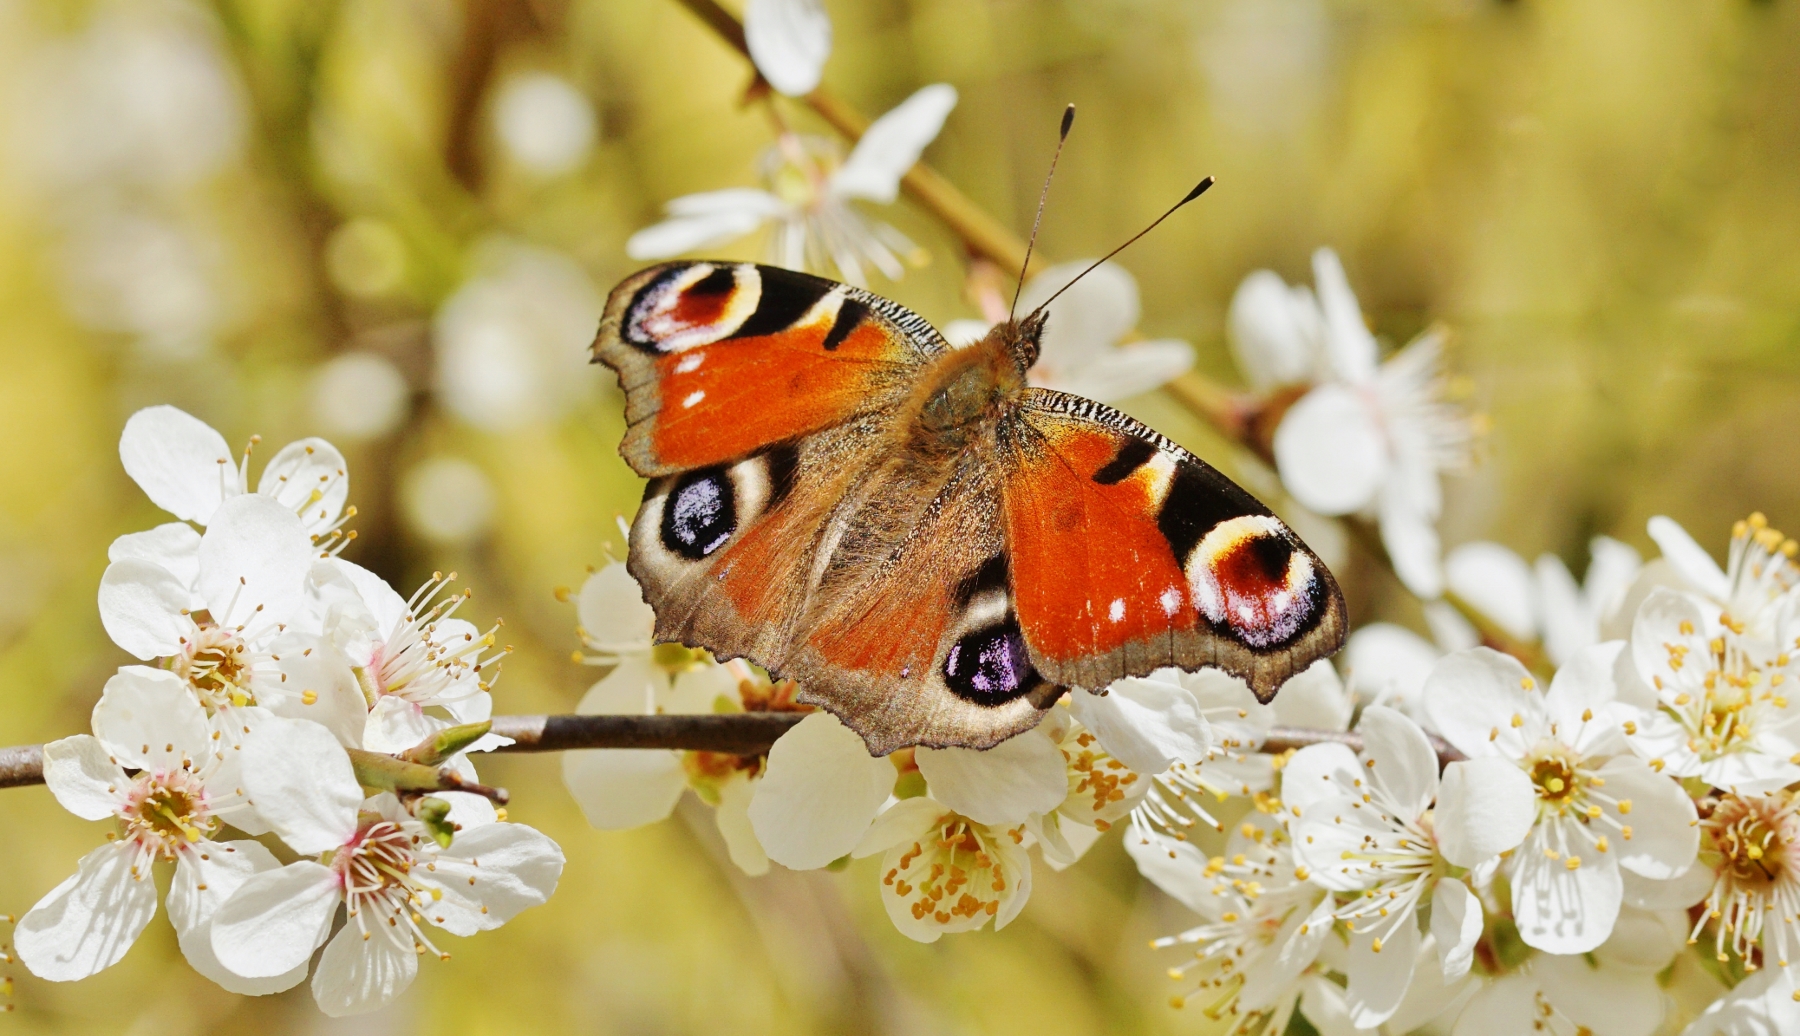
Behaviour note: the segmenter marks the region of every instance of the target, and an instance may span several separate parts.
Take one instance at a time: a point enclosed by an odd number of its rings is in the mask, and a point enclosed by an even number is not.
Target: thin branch
[[[777,739],[804,718],[800,712],[765,712],[757,713],[681,715],[519,715],[494,717],[492,732],[515,740],[500,752],[549,752],[579,749],[649,749],[701,751],[735,755],[766,755]],[[409,791],[468,790],[505,802],[504,790],[455,782],[453,773],[374,753],[357,751],[359,780]],[[0,749],[0,788],[43,784],[42,746],[28,745]],[[1259,751],[1275,754],[1312,744],[1336,742],[1360,751],[1362,736],[1351,732],[1279,727],[1273,729]],[[1428,735],[1442,765],[1464,757],[1437,737]],[[444,773],[452,773],[451,783],[445,783]]]

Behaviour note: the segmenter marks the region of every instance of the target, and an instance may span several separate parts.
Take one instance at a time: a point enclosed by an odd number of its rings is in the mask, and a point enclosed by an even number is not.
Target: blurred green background
[[[596,674],[569,663],[575,614],[553,594],[622,549],[613,516],[633,510],[639,487],[617,456],[619,394],[582,354],[606,289],[633,269],[622,243],[675,195],[751,183],[771,124],[740,104],[749,67],[673,0],[114,0],[0,0],[0,743],[40,742],[80,730],[107,674],[129,660],[101,631],[93,600],[110,538],[164,520],[120,470],[115,447],[123,420],[140,405],[175,402],[240,442],[326,435],[348,453],[359,538],[346,555],[408,590],[434,569],[459,570],[481,619],[503,614],[515,652],[496,691],[500,712],[567,711]],[[1004,223],[1025,230],[1062,105],[1081,105],[1041,240],[1055,259],[1102,253],[1210,172],[1220,187],[1125,256],[1144,293],[1144,334],[1194,341],[1204,374],[1234,380],[1222,324],[1234,286],[1258,266],[1306,283],[1314,247],[1336,246],[1378,332],[1397,343],[1436,319],[1455,329],[1451,358],[1492,427],[1475,470],[1449,481],[1445,544],[1494,537],[1527,555],[1555,550],[1581,571],[1589,535],[1605,531],[1650,552],[1644,519],[1667,512],[1720,552],[1731,520],[1757,508],[1792,525],[1800,506],[1800,11],[1787,0],[882,0],[827,0],[837,35],[826,86],[873,115],[930,81],[952,82],[963,98],[927,158]],[[911,944],[881,914],[871,860],[840,872],[741,877],[692,802],[667,823],[625,834],[590,831],[563,790],[553,756],[486,760],[482,775],[514,790],[513,815],[560,840],[570,861],[553,904],[449,950],[393,1009],[337,1023],[321,1017],[304,987],[263,1001],[226,996],[186,969],[161,919],[117,968],[72,987],[18,979],[5,1029],[22,1033],[981,1032],[1205,1032],[1199,1014],[1172,1012],[1152,937],[1188,926],[1181,909],[1140,883],[1113,836],[1063,875],[1039,866],[1031,903],[1010,929]],[[103,836],[36,788],[0,792],[0,911],[22,914]],[[930,251],[935,262],[882,290],[938,322],[972,315],[955,240],[905,201],[881,213]],[[1161,395],[1126,407],[1231,470],[1231,449]],[[1410,618],[1391,586],[1354,561],[1343,575],[1357,615]],[[756,238],[725,253],[757,258]]]

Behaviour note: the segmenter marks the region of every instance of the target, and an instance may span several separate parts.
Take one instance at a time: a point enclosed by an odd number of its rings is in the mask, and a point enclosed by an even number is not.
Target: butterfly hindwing
[[[1261,700],[1268,700],[1285,679],[1338,648],[1345,633],[1344,605],[1333,577],[1314,553],[1253,497],[1181,447],[1115,410],[1073,395],[1029,388],[997,434],[1006,469],[1001,494],[1013,585],[1023,630],[1037,669],[1054,682],[1092,688],[1163,666],[1219,666],[1245,679]]]
[[[913,385],[919,365],[948,348],[930,324],[896,304],[857,288],[792,271],[746,263],[679,262],[652,267],[624,281],[608,298],[593,355],[617,372],[626,397],[627,432],[620,451],[636,472],[651,478],[732,461],[893,405]]]

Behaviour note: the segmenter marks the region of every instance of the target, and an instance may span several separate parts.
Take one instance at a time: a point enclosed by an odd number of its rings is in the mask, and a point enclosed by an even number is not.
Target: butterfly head
[[[1048,314],[1044,309],[1038,309],[1017,320],[1007,320],[995,326],[989,333],[986,344],[1010,357],[1018,374],[1022,378],[1038,359],[1041,349],[1041,339],[1047,322]]]

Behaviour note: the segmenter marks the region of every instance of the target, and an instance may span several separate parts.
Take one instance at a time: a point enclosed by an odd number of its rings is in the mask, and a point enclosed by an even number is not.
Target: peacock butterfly
[[[625,280],[609,296],[592,355],[617,373],[627,402],[622,457],[650,483],[630,532],[629,568],[656,612],[656,637],[747,659],[800,684],[800,700],[830,709],[879,755],[910,745],[989,747],[1036,724],[1067,686],[1094,688],[1163,667],[1220,667],[1243,678],[1264,702],[1291,676],[1342,644],[1346,613],[1336,582],[1316,554],[1251,495],[1185,449],[1122,413],[1078,396],[1026,385],[1047,318],[1042,311],[997,325],[981,342],[955,349],[925,320],[890,300],[852,286],[772,266],[702,261],[656,265]]]

